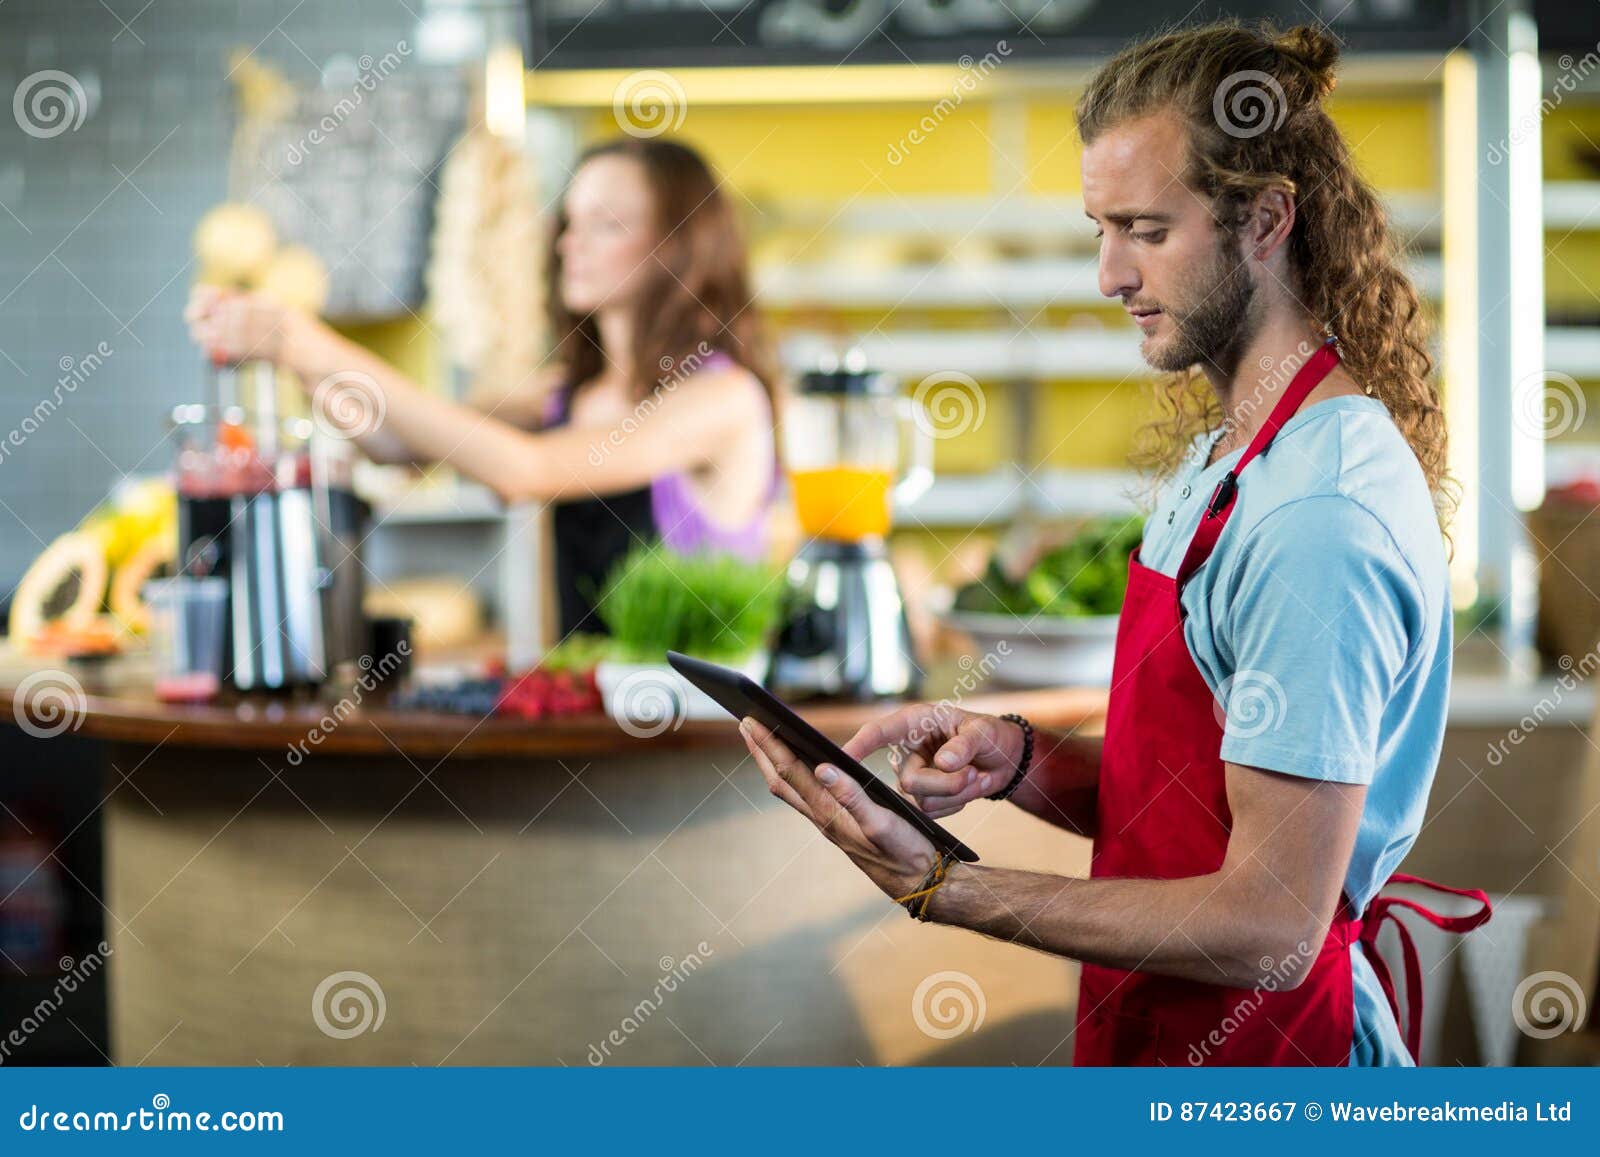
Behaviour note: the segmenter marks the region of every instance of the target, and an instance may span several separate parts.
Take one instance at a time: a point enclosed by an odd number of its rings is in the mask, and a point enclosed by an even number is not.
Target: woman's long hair
[[[1418,294],[1400,265],[1401,250],[1381,200],[1355,167],[1345,140],[1322,104],[1333,88],[1340,45],[1324,28],[1301,25],[1279,35],[1271,25],[1225,21],[1159,35],[1126,48],[1095,73],[1075,109],[1077,130],[1085,147],[1122,122],[1170,109],[1183,118],[1189,146],[1185,182],[1211,200],[1218,225],[1231,230],[1256,194],[1276,186],[1295,198],[1296,219],[1289,243],[1292,290],[1315,323],[1338,338],[1343,365],[1355,380],[1384,403],[1421,465],[1443,530],[1458,503],[1459,489],[1447,470],[1447,431],[1429,346],[1429,324]],[[1134,464],[1161,478],[1173,473],[1197,433],[1214,429],[1223,420],[1214,395],[1195,369],[1158,380],[1159,417],[1141,431]]]
[[[706,347],[722,350],[754,374],[775,401],[778,378],[749,283],[745,245],[731,204],[703,159],[692,148],[664,139],[622,137],[587,149],[578,165],[601,156],[629,156],[641,165],[653,200],[658,243],[644,263],[647,283],[634,318],[631,385],[635,400],[647,399],[664,381],[677,379],[697,365]],[[574,314],[562,303],[559,240],[568,225],[564,205],[556,212],[546,259],[548,323],[555,342],[553,358],[567,370],[569,385],[586,382],[601,373],[605,359],[593,315]]]

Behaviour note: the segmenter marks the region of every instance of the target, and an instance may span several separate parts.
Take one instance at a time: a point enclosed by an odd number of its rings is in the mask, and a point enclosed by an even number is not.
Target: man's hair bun
[[[1327,96],[1336,85],[1335,69],[1340,55],[1340,43],[1325,27],[1316,25],[1300,25],[1285,31],[1273,41],[1273,48],[1300,67],[1312,81],[1318,98]]]

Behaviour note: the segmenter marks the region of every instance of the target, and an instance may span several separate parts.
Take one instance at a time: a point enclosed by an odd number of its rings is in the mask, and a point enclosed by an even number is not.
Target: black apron
[[[654,543],[659,539],[653,511],[651,486],[601,497],[594,496],[557,503],[554,508],[553,525],[561,637],[577,632],[610,634],[594,609],[594,601],[614,565],[639,542]],[[554,419],[546,427],[566,424],[574,386],[568,385],[561,390]]]

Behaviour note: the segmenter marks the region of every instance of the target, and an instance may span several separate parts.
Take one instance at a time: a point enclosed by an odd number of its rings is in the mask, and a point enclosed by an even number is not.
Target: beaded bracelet
[[[988,797],[995,801],[1002,801],[1009,798],[1020,786],[1031,765],[1034,743],[1034,729],[1031,723],[1019,715],[1006,713],[999,718],[1014,723],[1022,729],[1024,737],[1023,748],[1016,772],[1004,789]]]

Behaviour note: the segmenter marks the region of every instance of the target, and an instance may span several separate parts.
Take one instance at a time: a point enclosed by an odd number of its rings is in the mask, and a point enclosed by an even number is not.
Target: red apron
[[[1212,694],[1186,645],[1180,597],[1182,586],[1209,557],[1233,509],[1239,473],[1260,453],[1339,359],[1331,338],[1303,365],[1232,471],[1219,484],[1174,580],[1144,566],[1134,552],[1118,633],[1099,787],[1091,877],[1174,879],[1211,874],[1222,866],[1232,826],[1220,749],[1223,737]],[[1084,963],[1077,1011],[1074,1063],[1078,1065],[1347,1065],[1354,1037],[1351,944],[1360,939],[1398,1020],[1399,1005],[1392,980],[1374,944],[1383,919],[1393,919],[1399,928],[1406,972],[1407,1048],[1417,1057],[1421,1023],[1420,967],[1410,936],[1390,908],[1403,905],[1448,932],[1467,932],[1491,916],[1487,897],[1479,890],[1456,891],[1396,872],[1388,881],[1419,884],[1479,900],[1482,910],[1464,917],[1445,917],[1404,899],[1378,898],[1358,917],[1346,895],[1323,940],[1303,949],[1312,960],[1306,979],[1292,990],[1283,984],[1292,960],[1262,962],[1264,982],[1251,990]]]

